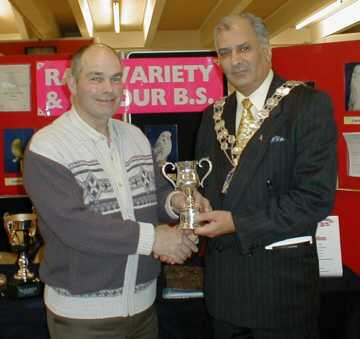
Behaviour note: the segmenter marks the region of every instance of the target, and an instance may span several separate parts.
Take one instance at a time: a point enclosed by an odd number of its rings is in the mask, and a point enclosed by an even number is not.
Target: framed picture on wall
[[[25,150],[27,144],[34,132],[34,129],[30,128],[5,128],[4,131],[3,152],[4,156],[4,173],[18,173],[22,171],[22,162]]]
[[[144,131],[150,142],[151,143],[155,159],[155,160],[160,166],[169,161],[174,163],[178,161],[178,147],[177,124],[168,125],[164,124],[160,124],[158,125],[144,125]]]
[[[358,63],[349,63],[345,65],[345,81],[346,85],[345,92],[345,101],[346,99],[345,106],[347,111],[360,111],[360,62]]]
[[[0,64],[0,112],[27,112],[31,111],[31,96],[30,77],[31,79],[30,70],[30,64]]]

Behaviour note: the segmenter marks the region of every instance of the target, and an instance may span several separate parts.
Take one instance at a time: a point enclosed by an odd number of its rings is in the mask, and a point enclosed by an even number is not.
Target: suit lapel
[[[245,189],[247,184],[251,179],[255,172],[257,167],[261,162],[265,154],[270,141],[270,139],[274,132],[279,126],[282,123],[283,119],[278,119],[282,112],[281,107],[281,101],[280,104],[271,112],[269,117],[264,121],[262,125],[249,142],[243,152],[240,159],[239,164],[235,172],[231,183],[227,193],[224,199],[224,203],[229,203],[232,205],[237,203],[236,197],[241,197],[243,190]],[[267,98],[271,96],[275,91],[284,81],[275,75],[268,92]]]
[[[236,92],[233,92],[229,97],[225,106],[224,109],[223,117],[225,122],[225,125],[228,129],[229,133],[234,135],[236,132],[235,133],[236,115],[237,103],[236,96]]]

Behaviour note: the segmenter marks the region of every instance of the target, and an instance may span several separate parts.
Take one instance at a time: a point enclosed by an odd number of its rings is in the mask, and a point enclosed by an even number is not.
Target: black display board
[[[147,127],[150,126],[159,126],[163,125],[170,126],[176,126],[178,158],[174,160],[181,161],[194,159],[194,151],[197,131],[201,121],[202,110],[193,112],[172,112],[170,109],[169,112],[163,113],[159,113],[133,114],[129,113],[127,117],[129,122],[139,127],[148,137],[150,139]],[[215,51],[192,51],[168,52],[155,51],[151,52],[133,52],[127,55],[127,58],[131,59],[140,58],[182,58],[205,57],[211,57],[217,60],[217,55]],[[222,83],[218,83],[210,84],[213,86],[223,86],[223,95],[226,95],[227,91],[227,83],[224,75],[221,79]],[[170,157],[169,161],[174,161]]]

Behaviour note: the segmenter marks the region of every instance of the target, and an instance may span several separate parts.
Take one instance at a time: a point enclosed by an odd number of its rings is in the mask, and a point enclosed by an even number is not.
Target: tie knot
[[[250,110],[250,109],[253,105],[250,99],[248,98],[246,98],[242,100],[242,106],[243,106],[245,110]]]

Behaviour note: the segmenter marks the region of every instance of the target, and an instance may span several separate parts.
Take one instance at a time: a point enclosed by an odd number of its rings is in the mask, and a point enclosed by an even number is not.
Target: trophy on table
[[[171,183],[176,190],[182,191],[185,195],[185,207],[179,211],[179,218],[180,218],[178,227],[182,229],[193,229],[200,226],[197,221],[198,207],[195,203],[194,193],[198,186],[202,187],[205,180],[212,170],[212,164],[210,160],[206,158],[203,158],[198,161],[183,161],[174,163],[170,162],[166,162],[162,167],[162,173],[167,180]],[[201,180],[200,180],[196,169],[198,165],[202,169],[204,161],[207,163],[209,168]],[[176,184],[166,172],[166,168],[170,165],[173,172],[176,168]]]
[[[12,297],[18,298],[22,298],[41,295],[42,285],[39,279],[30,270],[29,266],[28,251],[36,243],[37,223],[37,217],[36,213],[10,214],[5,212],[4,217],[4,226],[12,251],[19,253],[18,256],[17,263],[19,268],[16,274],[7,281],[7,294]]]

